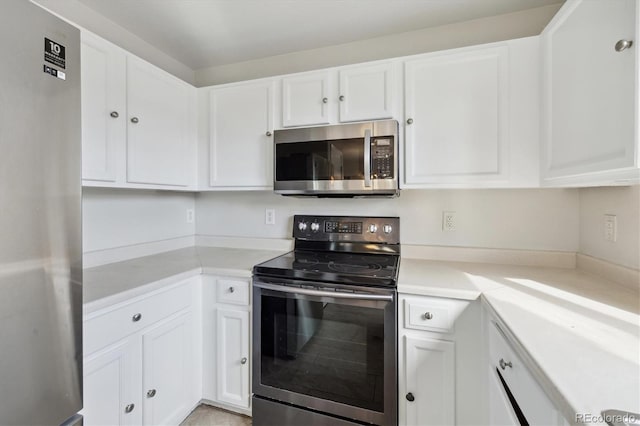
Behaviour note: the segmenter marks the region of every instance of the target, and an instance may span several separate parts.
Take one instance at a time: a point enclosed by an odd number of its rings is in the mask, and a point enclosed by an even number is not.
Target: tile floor
[[[251,426],[252,422],[250,417],[244,416],[206,405],[200,405],[182,422],[180,426]]]

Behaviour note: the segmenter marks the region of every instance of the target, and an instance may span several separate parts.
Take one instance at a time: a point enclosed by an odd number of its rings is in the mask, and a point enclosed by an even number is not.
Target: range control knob
[[[375,224],[370,224],[368,227],[368,231],[371,233],[376,233],[378,229],[378,226]]]
[[[315,222],[312,222],[310,226],[312,232],[318,232],[320,228],[320,227],[319,223]]]
[[[307,228],[307,223],[303,221],[302,221],[298,223],[298,229],[301,231],[305,231]]]
[[[392,226],[390,224],[386,224],[383,226],[383,230],[385,234],[390,234],[393,230]]]

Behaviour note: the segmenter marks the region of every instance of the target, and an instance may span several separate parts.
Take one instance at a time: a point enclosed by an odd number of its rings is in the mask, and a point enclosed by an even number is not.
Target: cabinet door
[[[406,388],[401,390],[399,403],[400,407],[400,421],[410,425],[454,425],[455,410],[454,343],[450,342],[425,338],[418,339],[404,336],[404,368],[403,375]],[[406,399],[409,392],[414,397],[413,402]]]
[[[81,91],[82,123],[82,176],[84,180],[92,180],[116,182],[118,162],[122,162],[122,148],[126,141],[126,87],[125,83],[126,75],[125,54],[113,45],[86,32],[82,32],[81,57]]]
[[[329,124],[329,109],[333,102],[329,97],[330,93],[329,82],[329,71],[320,71],[322,72],[307,73],[283,78],[282,83],[283,96],[282,99],[283,123],[284,127],[324,124]]]
[[[271,187],[273,183],[273,141],[272,137],[273,125],[272,119],[274,83],[270,80],[266,82],[247,84],[217,89],[210,91],[210,185],[220,187]]]
[[[507,46],[474,49],[457,53],[434,54],[424,58],[410,61],[405,64],[405,107],[406,119],[405,180],[407,184],[431,184],[444,183],[453,184],[506,179],[508,118],[507,113]]]
[[[220,308],[216,314],[217,331],[216,336],[217,358],[217,379],[218,383],[217,390],[218,401],[240,407],[249,408],[250,389],[249,382],[250,361],[249,346],[249,312],[237,310]]]
[[[339,92],[340,112],[340,122],[392,118],[392,63],[383,64],[344,69],[339,71],[340,88]]]
[[[637,109],[636,32],[637,4],[635,0],[568,1],[543,34],[545,97],[545,133],[543,175],[547,180],[586,173],[609,171],[636,166],[637,151],[636,132]],[[632,47],[619,52],[614,48],[617,42],[624,39],[635,41]]]
[[[141,350],[139,340],[137,336],[131,339],[127,339],[103,351],[85,358],[84,365],[84,380],[83,385],[84,405],[83,412],[85,425],[139,425],[142,421],[142,402],[141,393],[142,385]]]
[[[188,118],[190,97],[189,88],[186,84],[145,62],[130,56],[127,59],[127,103],[128,107],[127,128],[128,135],[127,152],[127,181],[131,183],[184,186],[189,184],[187,167],[190,148],[188,127],[190,122]]]
[[[192,343],[191,314],[187,313],[160,325],[143,335],[143,371],[144,422],[145,425],[155,425],[178,424],[188,413],[192,406],[189,395],[191,394],[189,387],[192,386],[193,350]]]
[[[495,370],[490,371],[489,384],[489,424],[493,426],[516,426],[520,424],[515,413],[504,387],[500,380],[497,372]]]

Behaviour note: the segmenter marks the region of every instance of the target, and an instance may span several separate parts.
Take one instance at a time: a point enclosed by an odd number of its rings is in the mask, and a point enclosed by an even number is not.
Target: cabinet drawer
[[[167,317],[172,314],[190,306],[191,300],[191,286],[181,285],[174,288],[143,299],[102,311],[84,321],[83,340],[84,353],[87,355],[103,347],[115,342],[128,335],[143,329],[152,324]]]
[[[425,297],[404,298],[404,327],[410,329],[424,330],[441,333],[452,333],[454,330],[454,325],[457,318],[464,310],[469,302],[459,300]]]
[[[522,360],[515,352],[507,340],[503,332],[495,322],[491,321],[489,325],[489,352],[491,367],[495,376],[497,370],[503,378],[506,384],[513,395],[529,424],[557,424],[557,415],[554,405],[540,386],[525,366]]]
[[[249,305],[249,280],[222,278],[218,278],[216,284],[216,298],[218,303],[225,303],[241,305]]]

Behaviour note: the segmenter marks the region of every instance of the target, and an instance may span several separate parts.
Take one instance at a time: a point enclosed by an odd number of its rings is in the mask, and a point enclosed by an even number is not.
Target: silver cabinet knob
[[[112,111],[110,114],[111,117],[113,118],[117,118],[119,117],[119,113],[116,111]]]
[[[506,368],[507,367],[512,368],[512,363],[510,362],[505,362],[504,359],[501,358],[499,361],[499,366],[500,364],[501,369],[505,370]]]
[[[141,313],[136,313],[136,314],[132,316],[132,321],[134,322],[136,322],[140,321],[142,317]]]
[[[345,96],[344,95],[340,95],[339,97],[339,101],[341,101],[341,102],[345,100]]]
[[[135,124],[137,124],[139,121],[138,117],[132,117],[130,121]]]
[[[430,312],[425,312],[422,316],[424,320],[431,320],[433,318],[433,314]]]
[[[272,132],[271,131],[267,131],[266,134],[267,137],[271,137],[272,136]]]
[[[156,394],[156,389],[149,389],[146,394],[147,398],[153,398]]]
[[[327,102],[328,104],[328,98],[324,97],[322,100],[322,102],[326,104]]]
[[[230,293],[234,293],[235,290],[234,287],[229,287],[229,291]]]
[[[633,41],[631,40],[625,40],[623,39],[618,41],[615,45],[615,49],[617,52],[621,52],[629,48],[633,45]]]
[[[243,357],[240,362],[242,363],[240,364],[244,364],[243,365],[247,363],[247,361],[248,361],[246,357]]]
[[[125,409],[125,413],[130,413],[134,410],[135,406],[136,405],[132,403],[127,405],[126,405]]]
[[[410,118],[406,120],[406,123],[410,125],[413,124],[414,120],[411,118]]]

